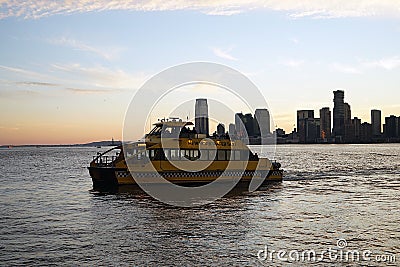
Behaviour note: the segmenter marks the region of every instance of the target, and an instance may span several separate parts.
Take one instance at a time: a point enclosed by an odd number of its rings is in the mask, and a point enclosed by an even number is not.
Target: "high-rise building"
[[[308,143],[312,135],[309,131],[311,126],[312,124],[313,126],[314,116],[314,111],[312,110],[298,110],[297,113],[297,126],[299,138],[299,142],[302,143]],[[312,129],[311,132],[313,131]]]
[[[390,138],[396,138],[400,137],[400,117],[397,117],[393,115],[389,116],[391,117],[385,117],[384,133],[385,137]]]
[[[229,125],[228,131],[230,138],[232,138],[236,136],[236,129],[235,124],[231,123]]]
[[[360,137],[361,125],[361,119],[360,119],[356,117],[354,117],[354,120],[353,118],[352,123],[354,127],[354,137],[355,141],[359,141]]]
[[[254,119],[255,124],[254,135],[257,136],[262,136],[264,137],[270,134],[270,115],[268,110],[266,109],[257,109],[255,110]]]
[[[344,103],[344,134],[342,140],[342,141],[349,142],[354,142],[355,134],[354,126],[352,122],[351,115],[351,108],[349,104],[348,103]]]
[[[217,125],[217,134],[218,136],[222,136],[225,135],[225,128],[224,124],[220,123]]]
[[[347,143],[350,143],[355,141],[355,127],[353,123],[353,120],[349,120],[351,121],[345,123],[344,128],[344,132],[345,132],[344,136],[342,140],[343,141]]]
[[[195,110],[195,128],[198,134],[204,134],[209,135],[209,127],[208,112],[208,108],[207,99],[196,99]]]
[[[254,131],[255,125],[254,120],[252,116],[253,115],[249,113],[244,115],[243,113],[236,113],[235,116],[235,122],[236,132],[239,137],[250,137],[254,136]]]
[[[244,115],[244,119],[243,123],[244,123],[247,134],[249,137],[253,137],[255,134],[255,130],[254,132],[255,126],[255,122],[251,113],[248,113]]]
[[[320,138],[323,140],[329,139],[331,136],[331,112],[329,108],[330,107],[325,107],[321,109],[320,110]]]
[[[351,108],[349,104],[348,103],[344,103],[344,124],[346,124],[350,122],[351,120]]]
[[[360,141],[363,142],[370,142],[372,138],[372,125],[366,122],[365,122],[361,124],[360,129]]]
[[[236,113],[235,116],[235,125],[236,135],[239,137],[244,137],[245,135],[245,126],[243,122],[244,116],[242,112],[240,113]]]
[[[333,116],[333,136],[339,141],[341,141],[344,136],[345,111],[344,95],[344,91],[342,90],[336,90],[338,91],[334,91],[334,98],[333,103],[334,101]]]
[[[306,143],[316,143],[320,138],[320,118],[315,118],[311,119],[306,119]]]
[[[299,132],[299,128],[300,124],[299,126],[300,123],[299,122],[301,119],[314,118],[314,110],[298,110],[297,113],[297,128]]]
[[[372,110],[371,111],[371,116],[372,132],[373,136],[380,136],[381,134],[381,111],[379,110],[374,109]]]

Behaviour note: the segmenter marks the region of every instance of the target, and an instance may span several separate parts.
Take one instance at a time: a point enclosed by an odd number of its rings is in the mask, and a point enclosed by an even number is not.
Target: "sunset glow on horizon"
[[[333,107],[333,91],[339,89],[345,90],[345,101],[351,105],[352,115],[370,123],[370,109],[382,109],[382,120],[389,115],[400,116],[400,4],[390,1],[379,3],[372,1],[340,1],[342,5],[308,1],[303,6],[292,0],[280,5],[277,1],[249,1],[248,5],[234,0],[229,6],[223,1],[182,3],[168,0],[161,8],[153,1],[125,1],[117,5],[107,5],[107,1],[63,2],[18,3],[5,0],[0,9],[1,58],[0,68],[0,145],[45,144],[74,144],[108,140],[121,140],[125,113],[133,96],[146,80],[168,67],[187,62],[204,61],[219,63],[233,68],[248,76],[265,96],[277,127],[292,131],[296,122],[296,110],[313,109],[317,115],[321,107]],[[233,116],[221,117],[226,126],[235,120]],[[178,96],[174,98],[178,104],[186,98]],[[204,97],[201,91],[192,98]],[[240,105],[236,105],[238,112],[244,111]],[[228,98],[220,96],[222,101]]]

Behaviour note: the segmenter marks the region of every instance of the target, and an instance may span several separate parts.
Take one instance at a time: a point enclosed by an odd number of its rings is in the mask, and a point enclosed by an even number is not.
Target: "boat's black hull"
[[[119,169],[117,169],[112,167],[88,167],[89,173],[92,179],[94,189],[100,188],[117,187],[118,185],[118,181],[115,175],[115,171]]]
[[[116,176],[116,172],[127,172],[127,170],[123,168],[105,167],[88,167],[91,178],[92,176],[93,186],[94,189],[110,189],[118,187],[124,185],[130,185],[135,184],[134,182],[129,184],[119,184],[118,180]],[[199,186],[207,184],[211,182],[210,180],[200,181],[199,180],[195,181],[182,180],[181,182],[177,181],[173,181],[174,184],[190,187]],[[281,172],[281,170],[275,170],[265,174],[266,178],[264,184],[272,181],[279,181],[279,179],[268,179],[277,174],[275,172]],[[248,183],[250,182],[247,180],[241,180],[239,184]],[[167,179],[167,177],[163,177]]]

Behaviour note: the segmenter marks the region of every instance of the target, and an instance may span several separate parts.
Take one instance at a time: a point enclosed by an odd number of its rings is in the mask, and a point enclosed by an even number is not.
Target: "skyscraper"
[[[236,132],[239,137],[250,137],[254,136],[255,130],[254,132],[255,124],[252,114],[249,113],[244,115],[243,113],[236,113],[235,116],[235,122]]]
[[[231,123],[229,125],[228,131],[230,138],[232,138],[236,136],[236,129],[235,124]]]
[[[334,97],[333,102],[334,102],[333,115],[333,136],[339,140],[340,141],[341,141],[344,135],[345,110],[344,95],[344,91],[342,90],[338,90],[333,92],[334,93]]]
[[[244,123],[247,134],[249,137],[253,137],[254,135],[255,122],[251,113],[248,113],[244,115],[244,119],[243,123]]]
[[[217,126],[217,134],[218,136],[222,136],[225,135],[225,125],[221,123],[220,122]]]
[[[313,135],[309,133],[309,123],[310,122],[314,121],[314,111],[312,110],[298,110],[297,113],[297,126],[299,138],[300,143],[307,143],[310,138],[310,136],[314,136]],[[310,124],[311,125],[313,125],[313,123]]]
[[[195,128],[198,134],[204,134],[208,135],[209,133],[209,127],[208,112],[208,108],[207,99],[196,99],[195,110]]]
[[[391,117],[385,117],[385,121],[384,130],[385,137],[390,138],[396,138],[400,137],[400,117],[397,117],[393,115],[389,116]]]
[[[344,123],[345,125],[349,123],[350,123],[351,119],[351,108],[349,104],[348,103],[344,103]]]
[[[235,126],[236,134],[238,137],[242,137],[245,136],[245,126],[243,122],[244,118],[244,116],[242,112],[240,113],[236,113],[235,116]]]
[[[360,140],[361,130],[361,119],[357,118],[359,117],[354,117],[354,119],[352,119],[352,123],[354,127],[354,137],[356,141]]]
[[[256,109],[255,112],[254,116],[255,120],[255,133],[253,133],[257,136],[262,136],[264,137],[270,134],[270,115],[268,110],[266,109]]]
[[[363,142],[367,143],[371,141],[372,135],[372,125],[366,122],[365,122],[361,124],[360,129],[360,141]]]
[[[371,116],[372,132],[373,136],[380,136],[381,134],[381,111],[379,110],[374,109],[372,110],[371,111]]]
[[[349,104],[348,103],[344,103],[344,133],[343,137],[341,141],[348,142],[354,142],[355,136],[355,132],[353,122],[351,118],[351,108]]]
[[[325,107],[321,109],[320,110],[320,135],[321,139],[325,140],[330,138],[331,136],[331,112],[329,108],[330,107]]]

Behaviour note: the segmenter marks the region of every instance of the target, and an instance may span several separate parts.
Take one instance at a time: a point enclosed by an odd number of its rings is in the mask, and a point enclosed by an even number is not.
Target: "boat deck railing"
[[[104,155],[102,156],[93,156],[93,161],[97,166],[106,167],[112,167],[114,164],[114,162],[117,158],[117,156],[112,156]]]

